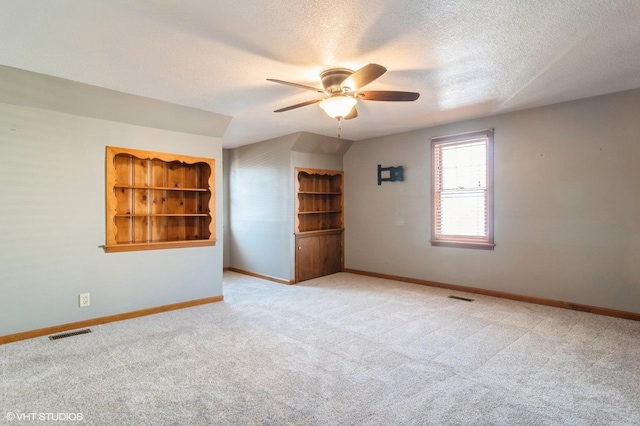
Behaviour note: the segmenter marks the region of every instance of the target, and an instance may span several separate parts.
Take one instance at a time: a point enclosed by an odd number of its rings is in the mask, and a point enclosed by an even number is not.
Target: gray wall
[[[227,268],[231,266],[230,229],[229,222],[230,224],[230,211],[229,207],[230,203],[229,192],[230,192],[229,185],[230,161],[230,150],[226,149],[223,149],[223,180],[222,184],[223,190],[223,202],[224,206],[223,211],[223,237],[224,242],[223,249],[223,268]]]
[[[162,305],[221,295],[222,289],[223,206],[222,201],[222,151],[220,138],[151,128],[23,106],[0,103],[0,305],[0,336]],[[105,242],[105,149],[108,145],[214,158],[216,162],[216,230],[218,241],[215,247],[186,248],[106,254],[101,247]],[[91,307],[78,309],[78,293],[91,293]]]
[[[346,204],[346,268],[474,287],[640,313],[640,89],[614,94],[356,142],[344,157]],[[495,251],[430,247],[430,137],[495,127]],[[377,164],[405,167],[405,182],[376,183]]]
[[[280,279],[289,280],[289,242],[288,237],[292,230],[290,226],[292,213],[290,208],[291,196],[289,168],[289,150],[294,142],[294,136],[291,135],[233,149],[229,156],[230,228],[230,266],[236,268]]]
[[[231,267],[290,282],[295,279],[294,251],[294,220],[293,216],[294,204],[294,171],[296,167],[342,170],[342,156],[353,142],[304,132],[300,132],[252,144],[229,150],[229,222],[230,234],[227,243],[230,254],[229,264]]]

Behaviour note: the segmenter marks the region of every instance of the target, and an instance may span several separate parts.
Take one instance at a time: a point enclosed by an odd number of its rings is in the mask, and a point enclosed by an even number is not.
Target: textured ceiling
[[[415,102],[359,102],[357,118],[342,123],[342,138],[357,140],[454,121],[614,92],[640,87],[640,0],[487,0],[483,1],[373,0],[192,0],[188,1],[130,0],[0,0],[0,64],[233,116],[222,143],[226,149],[300,131],[336,136],[337,126],[316,104],[277,114],[272,110],[315,98],[314,92],[268,82],[267,77],[320,87],[319,72],[332,67],[360,68],[368,63],[382,64],[389,70],[366,89],[418,91],[422,96]]]

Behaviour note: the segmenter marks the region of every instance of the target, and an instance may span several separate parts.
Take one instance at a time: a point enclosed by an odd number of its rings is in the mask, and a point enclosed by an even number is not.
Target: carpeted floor
[[[226,271],[224,286],[224,302],[93,327],[93,333],[52,341],[45,337],[0,346],[0,424],[32,424],[161,425],[165,424],[240,425],[640,425],[640,322],[636,322],[344,273],[288,286]],[[476,299],[470,302],[448,298],[450,294]]]

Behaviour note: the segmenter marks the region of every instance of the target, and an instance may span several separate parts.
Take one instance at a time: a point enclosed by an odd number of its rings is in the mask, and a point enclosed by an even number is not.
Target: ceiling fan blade
[[[269,81],[277,83],[291,86],[307,90],[310,90],[315,91],[319,93],[324,93],[324,91],[320,89],[313,87],[295,83],[285,81],[276,79],[266,79]]]
[[[357,90],[372,82],[378,78],[386,72],[386,68],[380,65],[371,63],[356,71],[343,81],[342,86],[347,87],[351,90]]]
[[[415,92],[391,91],[364,91],[358,92],[354,96],[358,99],[372,101],[413,101],[419,98],[420,94]]]
[[[343,119],[348,120],[356,118],[358,115],[356,107],[354,106],[352,109]]]
[[[320,102],[323,99],[314,99],[316,100],[312,100],[293,105],[276,110],[273,112],[282,112],[286,111],[305,106]]]

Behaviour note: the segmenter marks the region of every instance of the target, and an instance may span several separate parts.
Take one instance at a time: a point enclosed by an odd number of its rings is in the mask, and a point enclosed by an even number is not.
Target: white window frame
[[[495,245],[494,241],[493,216],[493,129],[488,129],[461,134],[431,138],[431,203],[432,207],[431,216],[431,246],[437,246],[484,249],[493,250]],[[486,174],[485,201],[485,223],[483,236],[473,235],[450,235],[442,233],[440,228],[441,220],[441,195],[445,192],[455,195],[457,188],[450,188],[444,189],[440,187],[442,182],[441,169],[438,164],[442,147],[476,143],[484,140],[486,144]],[[469,188],[460,188],[461,193]]]

